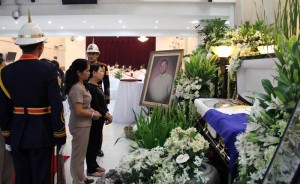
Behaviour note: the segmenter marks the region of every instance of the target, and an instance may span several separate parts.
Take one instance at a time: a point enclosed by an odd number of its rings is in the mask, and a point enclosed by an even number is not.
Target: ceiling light
[[[60,26],[60,29],[64,29],[64,27],[62,26]]]
[[[123,27],[122,25],[122,28],[126,28],[125,24]]]
[[[150,39],[145,36],[140,36],[138,39],[139,41],[144,42],[148,40],[148,39]]]
[[[200,22],[197,20],[195,20],[190,23],[194,24],[198,24]]]
[[[159,27],[155,26],[153,27],[156,29]]]
[[[156,19],[155,23],[159,23],[158,19],[157,21]]]
[[[122,23],[122,20],[119,20],[118,23]]]
[[[48,24],[52,24],[52,20],[51,22],[49,19]]]
[[[15,21],[15,24],[18,24],[18,21]]]
[[[88,21],[84,20],[83,19],[82,23],[86,23]]]
[[[185,27],[188,29],[190,29],[190,27]]]
[[[3,26],[2,29],[5,30],[7,28]]]
[[[89,27],[92,29],[94,29],[94,26]]]

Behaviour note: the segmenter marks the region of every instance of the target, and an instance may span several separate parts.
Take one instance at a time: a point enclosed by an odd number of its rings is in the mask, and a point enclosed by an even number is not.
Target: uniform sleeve
[[[65,120],[64,117],[62,101],[61,99],[59,85],[58,86],[57,74],[55,70],[56,69],[54,69],[50,71],[48,85],[47,87],[48,97],[51,109],[51,121],[53,134],[55,141],[56,145],[61,145],[65,144],[66,140]]]
[[[1,88],[0,90],[0,123],[1,133],[5,140],[5,143],[10,145],[10,139],[11,121],[13,113],[13,106],[12,102],[5,94]]]
[[[104,68],[104,76],[102,82],[103,80],[104,90],[106,104],[109,104],[110,102],[110,88],[109,73],[108,68],[107,66],[103,66]]]

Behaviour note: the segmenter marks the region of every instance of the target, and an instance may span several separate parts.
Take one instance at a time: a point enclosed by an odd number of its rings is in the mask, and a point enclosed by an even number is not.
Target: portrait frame
[[[150,54],[147,70],[145,77],[143,89],[140,100],[140,105],[143,106],[150,107],[161,106],[166,108],[170,106],[173,98],[174,98],[174,82],[178,74],[178,72],[181,66],[183,55],[183,49],[177,49],[179,50],[174,50],[152,51]],[[170,79],[172,82],[170,88]]]

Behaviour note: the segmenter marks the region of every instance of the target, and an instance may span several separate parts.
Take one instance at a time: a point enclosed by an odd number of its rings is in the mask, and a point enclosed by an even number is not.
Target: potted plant
[[[274,53],[274,42],[275,44],[274,35],[274,29],[273,25],[267,25],[264,20],[259,20],[254,24],[254,28],[260,33],[259,39],[257,42],[257,48],[260,53],[261,54],[265,54]]]
[[[208,59],[206,53],[204,54],[200,51],[190,56],[190,62],[185,62],[185,72],[177,77],[179,78],[175,82],[176,87],[175,98],[180,102],[186,100],[193,100],[197,98],[212,97],[210,87],[212,83],[212,79],[214,78],[216,70],[217,70],[216,64],[217,56],[211,55]]]
[[[205,43],[207,48],[209,48],[211,46],[216,46],[223,45],[230,46],[231,44],[230,40],[225,39],[225,35],[229,28],[226,24],[226,20],[223,20],[219,18],[215,18],[217,19],[210,20],[205,22],[207,23],[202,30],[201,30],[198,32],[204,36],[204,43]]]

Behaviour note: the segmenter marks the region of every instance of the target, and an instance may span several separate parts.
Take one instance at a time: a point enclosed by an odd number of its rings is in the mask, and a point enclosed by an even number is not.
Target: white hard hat
[[[100,54],[100,52],[98,46],[95,44],[93,43],[89,45],[88,46],[86,51],[87,53],[91,52],[95,52]]]
[[[46,39],[42,30],[37,23],[32,23],[31,20],[30,13],[28,16],[28,23],[26,23],[23,25],[19,31],[18,36],[15,42],[15,44],[22,46],[35,44],[41,42],[45,41]]]

